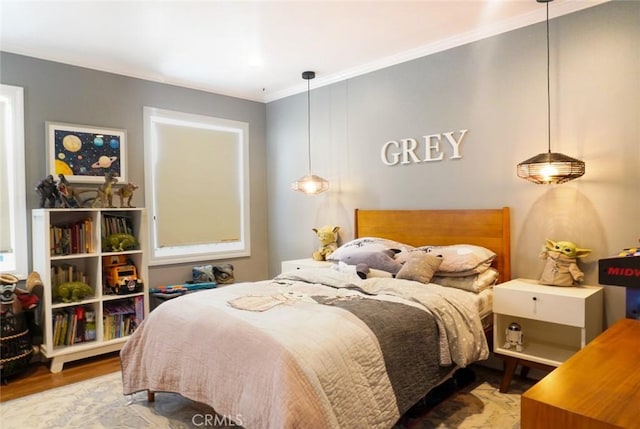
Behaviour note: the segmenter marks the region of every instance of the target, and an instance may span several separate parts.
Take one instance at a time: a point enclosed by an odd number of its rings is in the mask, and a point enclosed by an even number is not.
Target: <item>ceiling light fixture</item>
[[[329,182],[325,179],[311,173],[311,138],[310,115],[310,80],[315,78],[315,72],[311,71],[306,71],[302,73],[302,78],[306,80],[308,85],[307,92],[308,116],[308,174],[304,176],[292,183],[291,188],[296,191],[302,192],[309,195],[313,195],[321,193],[329,189]]]
[[[549,33],[549,3],[554,0],[535,0],[539,3],[546,3],[547,68],[547,114],[548,136],[548,151],[537,155],[522,162],[517,165],[517,173],[518,177],[528,180],[537,184],[560,184],[583,176],[585,172],[585,162],[568,156],[561,153],[551,153],[551,131],[550,96]]]

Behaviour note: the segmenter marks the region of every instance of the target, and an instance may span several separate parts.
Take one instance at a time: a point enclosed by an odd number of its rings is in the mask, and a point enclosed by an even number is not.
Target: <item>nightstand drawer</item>
[[[584,328],[587,323],[587,315],[589,310],[602,304],[602,288],[593,286],[569,287],[548,286],[539,284],[536,280],[524,279],[515,279],[494,287],[494,296],[493,311],[496,313],[555,323]]]
[[[518,290],[514,288],[505,287],[494,289],[494,300],[493,311],[497,313],[509,315],[579,327],[584,327],[585,323],[585,311],[584,300],[571,296],[562,296],[545,293],[541,291],[528,291]]]

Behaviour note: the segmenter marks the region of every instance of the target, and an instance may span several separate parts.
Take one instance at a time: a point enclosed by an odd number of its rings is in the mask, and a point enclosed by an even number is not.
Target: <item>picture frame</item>
[[[47,174],[52,174],[57,181],[58,174],[63,174],[70,183],[103,183],[105,176],[110,173],[118,177],[118,182],[123,183],[127,182],[126,130],[64,123],[52,122],[47,121],[45,125],[47,138]]]

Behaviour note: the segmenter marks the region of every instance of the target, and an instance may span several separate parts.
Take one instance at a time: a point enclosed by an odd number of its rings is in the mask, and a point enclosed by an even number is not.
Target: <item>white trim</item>
[[[150,250],[148,261],[148,265],[161,265],[242,257],[250,256],[250,219],[249,124],[245,122],[216,118],[208,116],[173,111],[145,106],[143,110],[145,165],[145,197],[149,211],[149,232],[148,237]],[[154,124],[158,123],[228,131],[237,134],[241,147],[241,155],[238,167],[242,176],[239,200],[241,217],[240,226],[240,237],[238,241],[214,243],[195,244],[182,246],[159,246],[156,228],[156,217],[158,209],[156,203],[155,193],[160,191],[155,189],[154,167],[156,160]],[[189,210],[197,210],[197,207],[185,208],[185,222],[189,222],[187,218]]]
[[[11,256],[15,265],[6,271],[0,264],[0,271],[11,273],[22,279],[26,278],[28,269],[27,232],[26,198],[25,183],[25,151],[24,128],[24,103],[23,88],[1,84],[0,89],[0,102],[4,102],[8,105],[7,114],[11,115],[8,121],[12,123],[8,138],[10,147],[7,154],[11,158],[7,164],[8,170],[8,183],[4,184],[8,187],[8,199],[16,204],[11,205],[12,209],[10,214],[12,241],[15,251]]]
[[[329,85],[395,65],[440,52],[487,38],[510,31],[545,21],[546,17],[546,9],[542,6],[539,10],[502,21],[492,25],[482,27],[466,33],[460,34],[432,43],[396,54],[337,73],[316,77],[311,87],[317,88]],[[611,1],[611,0],[568,0],[557,5],[550,4],[550,18],[555,18]],[[265,93],[264,99],[266,103],[307,91],[307,84],[301,84],[278,91]]]

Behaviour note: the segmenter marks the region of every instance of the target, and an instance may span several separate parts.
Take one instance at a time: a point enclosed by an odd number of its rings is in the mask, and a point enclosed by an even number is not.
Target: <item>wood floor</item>
[[[22,373],[9,378],[7,384],[2,384],[0,388],[0,402],[3,402],[43,391],[118,371],[121,369],[120,365],[119,352],[115,352],[92,358],[66,363],[62,371],[54,374],[49,371],[49,367],[47,363],[34,363]]]

